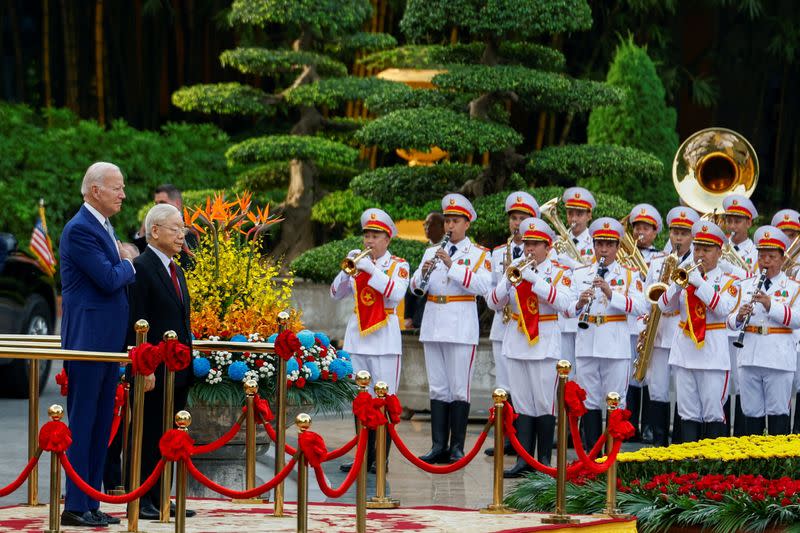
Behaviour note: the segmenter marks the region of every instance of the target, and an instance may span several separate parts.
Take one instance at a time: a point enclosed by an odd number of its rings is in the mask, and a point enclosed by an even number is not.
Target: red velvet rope
[[[512,404],[506,401],[503,408],[503,430],[505,436],[516,434],[516,428],[514,427],[514,423],[519,415],[514,410]],[[496,410],[495,407],[490,407],[490,417],[494,418]]]
[[[346,454],[358,443],[358,435],[355,435],[349,442],[345,444],[341,447],[335,450],[329,451],[322,460],[322,462],[327,462],[332,460],[337,459]]]
[[[210,443],[198,446],[194,446],[191,452],[191,455],[203,455],[217,450],[229,442],[240,430],[244,416],[243,413],[230,429],[218,439]]]
[[[493,423],[493,419],[491,417],[477,439],[475,444],[468,454],[459,460],[449,465],[433,465],[421,460],[408,449],[396,431],[395,425],[391,424],[387,425],[388,432],[401,454],[414,465],[427,472],[435,474],[446,474],[454,472],[464,467],[472,461],[482,447],[488,435],[489,429]]]
[[[570,427],[573,437],[574,448],[582,465],[593,474],[601,474],[607,471],[611,464],[616,460],[616,456],[620,449],[622,444],[622,440],[614,439],[611,452],[604,463],[599,464],[595,462],[596,457],[587,456],[583,447],[577,422],[577,417],[569,416]],[[598,440],[592,450],[600,449],[607,439],[605,431]]]
[[[575,381],[567,381],[565,385],[565,394],[564,399],[567,413],[578,418],[582,417],[587,411],[584,402],[586,398],[586,392]]]
[[[285,479],[292,470],[297,462],[297,458],[295,456],[278,474],[277,476],[262,485],[246,491],[238,491],[226,488],[216,483],[208,478],[200,472],[190,459],[184,460],[189,474],[206,487],[218,493],[231,498],[244,499],[252,498],[260,495],[272,489]]]
[[[107,446],[111,446],[112,443],[119,429],[125,404],[125,388],[123,383],[119,383],[115,392],[114,415],[110,435]]]
[[[366,450],[368,439],[368,433],[366,427],[359,432],[358,445],[354,461],[345,479],[337,489],[334,489],[327,484],[323,470],[319,465],[313,466],[318,485],[323,493],[330,498],[339,498],[347,492],[357,478],[366,454]]]
[[[154,470],[141,486],[134,490],[128,493],[120,495],[111,495],[98,491],[84,481],[74,469],[65,453],[61,452],[59,458],[66,474],[81,491],[88,496],[93,499],[107,503],[116,504],[127,503],[140,498],[152,489],[164,470],[165,464],[164,458],[160,459]]]
[[[263,425],[268,435],[273,441],[273,442],[277,441],[277,436],[276,431],[269,423],[264,423]],[[285,454],[291,455],[295,455],[297,453],[297,449],[293,447],[288,444],[285,444]]]
[[[257,423],[266,423],[270,422],[274,419],[274,415],[271,410],[268,402],[256,394],[253,401],[254,405],[255,419]],[[243,412],[246,413],[247,406],[243,407]]]
[[[16,491],[26,480],[28,476],[37,463],[43,450],[38,449],[36,453],[29,461],[18,477],[10,484],[5,487],[0,488],[0,497],[5,497]]]

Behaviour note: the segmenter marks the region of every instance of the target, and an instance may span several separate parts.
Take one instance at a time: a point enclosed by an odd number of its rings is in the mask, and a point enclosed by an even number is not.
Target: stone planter
[[[213,452],[192,457],[193,462],[204,475],[222,486],[236,490],[245,490],[245,424],[236,436],[226,445]],[[215,441],[229,430],[241,413],[241,406],[225,405],[208,405],[201,404],[191,406],[192,422],[190,433],[197,446]],[[220,495],[207,488],[189,476],[187,494],[192,497],[220,497]],[[256,454],[257,458],[266,455],[271,441],[262,428],[257,431],[257,441]],[[256,476],[256,486],[267,481]]]

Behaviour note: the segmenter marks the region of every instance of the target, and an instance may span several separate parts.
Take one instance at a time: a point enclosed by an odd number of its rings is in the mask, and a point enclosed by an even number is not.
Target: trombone
[[[356,266],[357,262],[359,261],[371,253],[372,249],[370,246],[366,248],[353,257],[345,257],[342,261],[340,265],[341,270],[345,272],[348,276],[354,276],[357,274],[358,270]]]
[[[672,274],[671,281],[675,283],[684,289],[688,287],[689,283],[689,274],[694,270],[702,266],[704,260],[699,259],[692,265],[688,267],[684,268],[676,268]]]
[[[509,266],[505,273],[510,283],[514,285],[518,284],[522,279],[522,275],[523,271],[529,268],[533,268],[535,270],[538,264],[536,260],[531,257],[516,265]]]
[[[566,254],[576,261],[582,264],[586,264],[586,261],[582,259],[579,251],[572,240],[570,234],[571,226],[568,230],[558,215],[557,205],[559,200],[557,196],[540,205],[540,211],[542,218],[546,219],[554,230],[559,234],[559,238],[554,245],[558,253]]]

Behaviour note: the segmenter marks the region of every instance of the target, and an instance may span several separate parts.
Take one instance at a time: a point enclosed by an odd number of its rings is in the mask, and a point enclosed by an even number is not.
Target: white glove
[[[695,269],[689,273],[688,283],[698,288],[704,281],[702,274],[699,271],[699,269]]]
[[[352,249],[347,255],[348,258],[352,258],[359,254],[362,251],[359,249]]]
[[[356,267],[360,270],[370,274],[374,273],[375,265],[369,257],[364,257],[356,263]]]
[[[535,271],[531,268],[528,268],[522,271],[522,278],[527,281],[531,282],[534,287],[537,282],[541,279]]]

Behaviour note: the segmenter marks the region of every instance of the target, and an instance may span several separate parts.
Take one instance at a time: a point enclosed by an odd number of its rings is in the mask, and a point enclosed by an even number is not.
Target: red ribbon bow
[[[617,409],[609,412],[608,432],[609,432],[613,439],[625,441],[631,438],[635,435],[635,428],[629,421],[632,413],[626,409]]]
[[[514,424],[519,415],[515,412],[512,404],[505,400],[503,407],[503,429],[504,435],[513,435],[517,432]],[[494,420],[496,416],[496,409],[494,406],[489,409],[490,417],[490,421]]]
[[[285,330],[278,335],[274,343],[275,352],[278,356],[287,361],[301,348],[301,344],[297,336],[293,331]]]
[[[385,398],[385,411],[389,418],[392,424],[396,424],[400,422],[400,416],[402,412],[402,407],[398,397],[395,395],[387,395]]]
[[[256,423],[263,424],[269,423],[274,419],[274,415],[271,410],[269,403],[258,395],[256,395],[253,402],[254,408],[254,414]],[[243,408],[243,412],[247,409],[245,408]]]
[[[298,447],[303,453],[309,465],[314,468],[319,467],[323,460],[327,454],[327,450],[323,438],[317,433],[310,431],[304,431],[299,433],[298,438]]]
[[[586,392],[575,381],[567,381],[565,388],[565,403],[567,412],[570,416],[581,417],[588,411],[583,402],[586,400]]]
[[[39,433],[39,446],[42,450],[47,451],[61,453],[68,449],[72,442],[71,433],[67,425],[60,421],[50,421],[43,425]]]
[[[174,339],[162,341],[159,345],[160,356],[168,370],[175,372],[181,371],[188,367],[191,361],[191,353],[188,346]]]
[[[132,370],[135,375],[147,376],[154,373],[156,369],[161,362],[161,351],[158,347],[148,343],[143,344],[133,347],[130,352],[130,357],[132,361]]]
[[[162,436],[159,442],[159,449],[164,459],[170,461],[176,461],[190,457],[194,445],[194,441],[186,431],[175,429],[171,429]]]
[[[68,392],[68,377],[66,371],[63,367],[59,374],[55,375],[55,381],[60,387],[60,394],[63,396],[67,396]]]
[[[365,391],[361,391],[354,400],[352,408],[354,414],[364,427],[373,430],[382,425],[386,422],[385,417],[376,406],[371,395]]]

